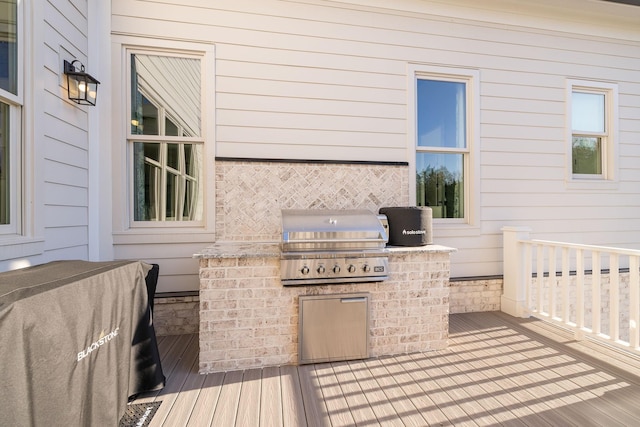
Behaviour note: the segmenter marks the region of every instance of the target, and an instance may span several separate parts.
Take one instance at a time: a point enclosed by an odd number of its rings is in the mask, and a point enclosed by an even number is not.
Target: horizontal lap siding
[[[88,41],[87,36],[87,1],[56,1],[43,1],[44,10],[39,16],[43,16],[43,22],[33,22],[41,30],[42,40],[35,41],[42,44],[36,48],[43,58],[35,63],[43,65],[42,69],[33,71],[35,78],[41,82],[43,91],[33,95],[38,108],[28,104],[29,110],[38,112],[34,142],[35,153],[25,153],[38,159],[36,163],[39,167],[26,173],[33,174],[38,187],[42,194],[35,212],[39,222],[44,225],[44,253],[31,262],[37,263],[61,259],[88,259],[89,197],[89,172],[88,109],[69,102],[65,85],[62,60],[79,59],[83,64],[87,64]]]
[[[554,32],[546,28],[552,20],[561,21],[557,14],[539,20],[519,14],[510,22],[494,23],[480,22],[494,3],[483,3],[483,11],[474,20],[428,15],[431,8],[441,14],[450,6],[422,1],[403,1],[396,4],[419,13],[362,7],[352,4],[268,1],[217,1],[156,2],[113,0],[113,33],[198,41],[216,44],[216,154],[223,157],[406,161],[412,157],[407,132],[407,64],[418,63],[480,70],[480,169],[472,184],[480,187],[479,230],[456,236],[434,225],[436,242],[460,249],[452,258],[452,277],[501,273],[501,227],[505,225],[531,225],[536,236],[560,233],[567,239],[596,244],[627,245],[640,240],[640,231],[634,226],[640,206],[638,160],[640,156],[640,42],[593,36],[610,30],[594,21],[594,32],[573,35],[571,28],[585,28],[588,23],[567,23]],[[577,191],[565,187],[567,143],[565,139],[566,78],[619,83],[619,186],[611,190]],[[495,20],[504,15],[496,9]],[[619,229],[633,230],[625,235]]]

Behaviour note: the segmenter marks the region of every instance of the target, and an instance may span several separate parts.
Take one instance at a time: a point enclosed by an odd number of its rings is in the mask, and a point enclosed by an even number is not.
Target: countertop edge
[[[241,258],[281,258],[281,248],[279,243],[269,242],[219,242],[206,247],[197,253],[193,254],[193,258],[200,259],[218,259]],[[445,246],[432,244],[428,245],[411,247],[407,246],[388,246],[385,248],[389,255],[407,253],[450,253],[457,252],[457,249]]]

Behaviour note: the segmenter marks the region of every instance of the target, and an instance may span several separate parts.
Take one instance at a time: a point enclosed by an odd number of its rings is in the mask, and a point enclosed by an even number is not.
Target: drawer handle
[[[367,297],[353,297],[351,298],[341,298],[340,302],[343,303],[351,303],[366,302]]]

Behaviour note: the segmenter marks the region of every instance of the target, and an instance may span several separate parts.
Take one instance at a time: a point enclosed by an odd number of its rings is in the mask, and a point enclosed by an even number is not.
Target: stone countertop
[[[387,246],[386,248],[391,254],[398,253],[422,253],[420,252],[429,253],[448,253],[457,252],[457,249],[455,248],[439,245],[429,244],[431,245],[417,246],[413,247],[405,246]]]
[[[281,249],[279,243],[267,242],[217,242],[203,249],[199,252],[193,255],[194,258],[205,259],[251,258],[261,258],[266,257],[277,258],[281,258]],[[404,253],[449,253],[458,251],[454,248],[432,244],[418,247],[390,246],[386,247],[389,254]]]
[[[205,259],[244,258],[253,258],[268,257],[279,258],[281,255],[280,243],[264,242],[217,242],[205,248],[192,256],[195,258]]]

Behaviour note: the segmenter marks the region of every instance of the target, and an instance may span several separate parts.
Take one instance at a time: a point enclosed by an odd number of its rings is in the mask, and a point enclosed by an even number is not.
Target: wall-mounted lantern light
[[[97,92],[99,81],[86,72],[84,66],[80,61],[76,60],[70,63],[64,59],[64,72],[67,76],[68,92],[69,99],[81,105],[89,105],[96,106]],[[79,63],[79,71],[74,64]]]

